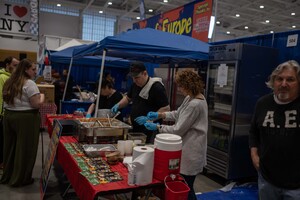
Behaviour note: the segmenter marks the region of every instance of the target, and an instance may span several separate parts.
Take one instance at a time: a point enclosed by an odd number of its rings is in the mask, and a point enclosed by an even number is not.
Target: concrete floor
[[[39,182],[41,174],[42,166],[42,141],[40,137],[40,141],[38,153],[33,173],[33,177],[35,181],[32,185],[24,186],[26,187],[15,188],[0,184],[0,200],[40,200],[40,188]],[[69,199],[68,200],[74,199],[78,199],[75,193],[71,189],[69,193],[63,199],[61,196],[65,190],[68,185],[68,180],[64,177],[63,172],[59,165],[55,162],[51,170],[48,184],[46,192],[44,199],[53,200]],[[203,193],[216,190],[222,188],[225,184],[224,180],[219,177],[212,174],[207,174],[205,175],[199,174],[195,181],[194,188],[196,193]],[[46,153],[48,148],[49,138],[47,132],[43,132],[44,156]],[[0,171],[1,176],[3,171]]]

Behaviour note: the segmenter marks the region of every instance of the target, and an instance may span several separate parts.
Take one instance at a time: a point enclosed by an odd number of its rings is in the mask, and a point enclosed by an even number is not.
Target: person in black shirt
[[[300,147],[299,143],[300,139],[300,66],[296,61],[290,60],[279,65],[272,73],[269,80],[266,85],[274,91],[262,97],[257,102],[250,129],[249,146],[250,144],[252,162],[258,173],[259,200],[292,200],[300,199]]]
[[[126,107],[132,101],[130,116],[130,121],[133,127],[132,132],[144,132],[147,136],[146,143],[153,143],[155,132],[147,130],[143,124],[147,121],[146,114],[151,111],[164,112],[171,110],[169,104],[165,89],[162,83],[161,78],[153,78],[149,77],[144,64],[140,62],[133,62],[130,67],[130,74],[133,79],[133,84],[127,94],[116,104],[111,108],[112,112],[117,113],[118,109]]]
[[[117,103],[123,98],[123,95],[119,92],[117,92],[114,88],[114,79],[108,74],[102,81],[100,95],[99,104],[98,109],[109,109]],[[94,102],[89,108],[86,115],[87,118],[91,117],[91,115],[94,111],[96,106]],[[122,121],[122,115],[119,115],[115,118],[117,119],[121,121]]]

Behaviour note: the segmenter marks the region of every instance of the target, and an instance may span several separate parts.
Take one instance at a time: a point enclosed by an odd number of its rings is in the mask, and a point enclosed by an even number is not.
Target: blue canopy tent
[[[102,56],[81,56],[75,57],[73,56],[73,52],[75,49],[90,46],[88,45],[79,45],[81,46],[70,47],[66,49],[57,52],[51,53],[50,52],[49,58],[52,64],[53,63],[66,64],[70,64],[72,57],[73,59],[73,64],[80,65],[100,66],[100,64],[102,60]],[[106,57],[105,64],[108,66],[113,67],[128,68],[129,64],[129,61],[123,60],[119,58],[113,57]]]
[[[149,28],[133,30],[114,36],[109,36],[99,42],[84,46],[74,49],[73,54],[73,58],[90,55],[101,55],[104,59],[106,55],[108,56],[121,58],[129,60],[136,60],[146,62],[164,64],[176,64],[179,66],[191,64],[203,60],[208,60],[208,56],[209,44],[206,43],[188,36],[174,34]],[[104,65],[103,58],[101,67],[101,71],[99,79],[98,94],[100,93]],[[97,100],[96,108],[99,103],[99,99]]]
[[[137,60],[145,62],[157,63],[161,64],[166,63],[187,64],[202,60],[207,60],[208,56],[209,44],[206,43],[188,36],[174,34],[149,28],[133,30],[114,36],[109,36],[97,43],[95,43],[75,49],[73,53],[74,58],[86,55],[102,55],[105,50],[107,56],[116,57],[131,60]]]
[[[69,66],[69,73],[66,81],[68,82],[72,67],[73,66],[81,66],[86,65],[92,67],[101,68],[102,56],[98,55],[99,56],[82,56],[74,57],[73,54],[74,50],[78,48],[81,48],[89,46],[84,44],[79,46],[70,47],[66,49],[56,52],[50,54],[49,56],[50,62],[51,60],[52,65],[61,64],[68,64]],[[122,68],[127,69],[129,66],[129,61],[114,57],[105,57],[105,66],[116,68]],[[65,97],[66,87],[65,90],[62,101],[63,100],[64,102]]]
[[[77,46],[71,51],[72,55],[70,59],[70,67],[74,61],[75,62],[87,56],[95,56],[102,55],[102,61],[99,79],[98,94],[100,93],[104,64],[106,65],[106,56],[115,57],[120,59],[135,60],[152,63],[167,64],[175,64],[179,66],[192,64],[198,61],[207,60],[208,56],[209,44],[206,43],[188,36],[174,34],[149,28],[142,29],[133,30],[119,34],[115,36],[109,36],[99,42],[86,45]],[[97,99],[96,107],[98,107],[99,99]]]

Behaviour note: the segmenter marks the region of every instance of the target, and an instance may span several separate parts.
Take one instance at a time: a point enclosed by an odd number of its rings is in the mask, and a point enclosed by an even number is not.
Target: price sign
[[[296,35],[289,35],[287,39],[287,47],[290,47],[297,46],[298,36],[298,34],[294,34]]]
[[[46,159],[45,157],[44,167],[42,171],[40,182],[40,186],[41,200],[43,200],[46,190],[48,182],[50,172],[55,156],[57,148],[61,134],[62,130],[62,126],[55,118],[54,122],[54,126],[47,154]]]

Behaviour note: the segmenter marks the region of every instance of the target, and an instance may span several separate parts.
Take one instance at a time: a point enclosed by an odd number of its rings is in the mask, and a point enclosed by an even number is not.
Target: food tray
[[[117,128],[126,129],[130,129],[133,128],[129,125],[123,122],[116,119],[112,119],[111,117],[110,121],[108,118],[81,118],[77,119],[81,124],[87,128],[104,128],[102,129],[109,128]]]
[[[87,156],[92,157],[100,157],[100,156],[104,157],[107,151],[108,152],[112,152],[116,151],[116,149],[114,145],[110,144],[87,144],[82,146]]]

